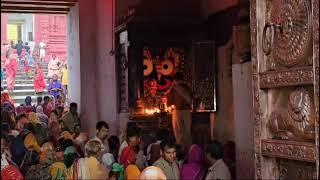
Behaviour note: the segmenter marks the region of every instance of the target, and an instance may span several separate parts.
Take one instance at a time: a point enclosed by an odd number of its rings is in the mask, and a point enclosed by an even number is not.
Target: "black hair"
[[[109,127],[108,123],[107,123],[104,121],[99,121],[96,125],[96,130],[101,130],[102,128],[103,127],[107,129],[109,129]]]
[[[73,141],[70,139],[63,139],[62,143],[61,144],[62,150],[65,151],[65,149],[69,147],[74,145]]]
[[[77,103],[73,102],[71,103],[70,104],[70,108],[73,108],[71,107],[76,108],[77,108]]]
[[[46,101],[46,100],[50,100],[50,97],[48,96],[44,96],[43,100]]]
[[[34,125],[30,122],[31,123],[27,123],[24,125],[24,129],[31,131],[34,135],[35,133],[35,129]]]
[[[210,154],[211,157],[217,160],[220,159],[224,158],[223,157],[223,146],[219,141],[215,141],[211,144],[208,144],[206,147],[205,152],[209,154]]]
[[[40,103],[41,103],[43,99],[42,96],[38,96],[40,97],[37,97],[37,102]]]
[[[108,139],[108,145],[110,149],[115,149],[120,145],[120,141],[118,137],[113,135],[114,136],[110,136]]]
[[[174,140],[172,139],[174,138],[168,137],[164,139],[163,139],[160,144],[160,146],[161,150],[165,150],[166,146],[168,148],[176,148],[176,145]]]
[[[127,139],[131,137],[138,136],[140,135],[140,128],[133,126],[132,127],[128,127],[126,135],[127,135]]]
[[[27,118],[26,114],[25,113],[21,113],[20,115],[19,113],[18,120],[19,120],[23,118]]]

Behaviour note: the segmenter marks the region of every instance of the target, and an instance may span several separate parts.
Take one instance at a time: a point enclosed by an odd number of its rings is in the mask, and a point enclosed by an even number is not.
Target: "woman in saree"
[[[43,71],[40,66],[38,62],[35,66],[34,82],[34,86],[35,92],[36,94],[41,93],[43,93],[44,88],[45,90],[46,85],[45,83]]]
[[[102,153],[101,149],[101,145],[99,141],[95,140],[91,140],[85,145],[85,150],[87,157],[78,159],[79,160],[75,161],[72,167],[72,171],[73,171],[71,179],[76,179],[74,180],[83,179],[108,179],[109,177],[109,172],[107,168],[105,167],[99,162],[101,158]]]
[[[5,107],[5,104],[9,105],[10,110],[14,111],[15,110],[14,106],[14,102],[13,101],[10,97],[8,93],[4,92],[2,93],[1,94],[1,106],[4,107]]]
[[[9,91],[13,91],[15,83],[15,79],[18,67],[17,58],[18,60],[18,55],[16,54],[16,50],[11,50],[10,53],[9,58],[6,63],[6,76],[7,90]]]
[[[182,165],[182,166],[180,169],[180,175],[181,179],[199,180],[204,179],[206,174],[205,175],[204,160],[204,153],[202,149],[197,145],[192,145],[189,150],[188,155],[187,164]]]

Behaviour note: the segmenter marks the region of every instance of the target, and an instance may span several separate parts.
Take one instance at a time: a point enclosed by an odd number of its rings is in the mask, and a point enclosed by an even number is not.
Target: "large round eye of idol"
[[[166,60],[162,62],[161,67],[161,73],[166,76],[167,76],[173,73],[174,69],[174,65],[173,65],[172,61],[168,60]]]
[[[152,73],[153,69],[153,65],[151,60],[145,59],[144,58],[143,67],[144,76],[148,76]]]

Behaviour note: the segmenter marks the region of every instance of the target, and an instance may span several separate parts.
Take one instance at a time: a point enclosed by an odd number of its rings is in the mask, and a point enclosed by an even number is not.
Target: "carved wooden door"
[[[255,142],[255,176],[259,179],[272,179],[276,178],[285,179],[308,179],[319,178],[319,82],[319,0],[250,0],[250,9],[252,63],[253,73],[254,114],[255,130],[254,134]]]

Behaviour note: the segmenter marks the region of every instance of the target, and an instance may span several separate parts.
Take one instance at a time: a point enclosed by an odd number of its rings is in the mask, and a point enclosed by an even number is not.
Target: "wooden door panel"
[[[318,36],[319,30],[319,1],[315,0],[307,0],[303,1],[295,0],[268,0],[264,1],[252,0],[250,3],[251,12],[250,16],[251,38],[251,53],[253,76],[253,86],[254,114],[255,130],[254,134],[255,142],[255,170],[256,178],[271,178],[292,179],[305,178],[310,179],[319,177],[319,146],[318,142],[319,136],[319,81],[318,77],[319,73],[319,40]]]

